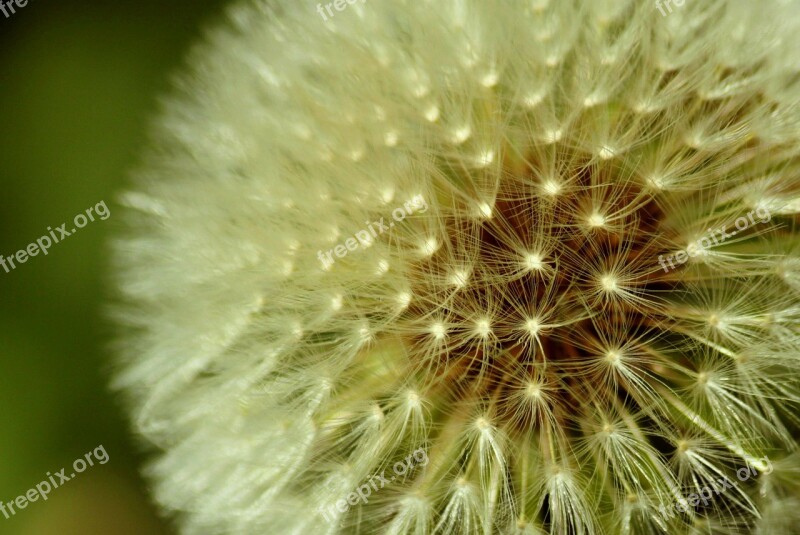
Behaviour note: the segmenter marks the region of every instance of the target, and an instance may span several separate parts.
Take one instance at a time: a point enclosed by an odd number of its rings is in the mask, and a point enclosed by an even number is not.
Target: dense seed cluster
[[[161,450],[150,467],[159,503],[181,516],[185,533],[353,533],[698,534],[791,533],[800,508],[796,366],[800,360],[800,73],[789,57],[798,51],[796,3],[773,0],[758,5],[734,0],[689,3],[663,18],[648,1],[395,1],[358,3],[324,23],[303,3],[278,9],[266,0],[231,9],[231,29],[217,31],[197,53],[177,95],[168,104],[136,190],[124,195],[131,231],[117,242],[122,320],[129,327],[118,384],[129,396],[137,429]],[[746,466],[760,475],[714,495],[708,503],[676,512],[674,504]],[[421,447],[430,461],[400,475],[395,466]],[[395,475],[358,500],[351,493],[393,470]]]
[[[538,371],[548,383],[559,384],[591,362],[586,357],[604,357],[610,371],[622,365],[619,359],[624,340],[609,340],[605,333],[617,331],[633,337],[640,328],[655,337],[659,320],[663,320],[658,292],[676,286],[655,261],[664,244],[657,243],[662,212],[653,195],[641,184],[619,178],[613,162],[596,162],[592,155],[562,149],[559,157],[576,165],[555,176],[535,166],[539,158],[523,156],[498,168],[496,183],[489,193],[440,211],[444,245],[408,266],[411,295],[416,297],[393,329],[411,335],[412,351],[417,353],[412,360],[429,380],[462,385],[474,398],[498,397],[501,411],[516,414],[514,390],[535,388],[528,378],[520,385],[507,380]],[[573,406],[581,405],[578,399],[567,399],[571,393],[582,396],[589,393],[578,388],[563,390],[564,401]],[[467,174],[466,179],[474,185],[481,180]]]

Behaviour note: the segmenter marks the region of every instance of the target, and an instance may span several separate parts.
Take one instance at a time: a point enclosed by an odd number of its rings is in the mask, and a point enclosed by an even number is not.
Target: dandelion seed
[[[396,298],[396,300],[400,309],[404,309],[408,307],[412,299],[411,293],[407,292],[401,292]]]
[[[612,158],[617,155],[617,150],[613,147],[606,145],[602,145],[604,146],[599,147],[597,151],[598,156],[602,159],[605,160]]]
[[[594,228],[602,227],[606,224],[606,220],[604,216],[597,212],[593,212],[588,219],[589,225]]]
[[[495,155],[494,151],[488,149],[483,151],[479,155],[476,160],[476,165],[479,167],[485,167],[489,165],[494,161]]]
[[[457,270],[451,275],[450,280],[451,284],[458,288],[463,288],[467,284],[469,277],[469,273],[464,270]]]
[[[491,71],[482,78],[481,83],[484,87],[491,88],[497,85],[500,75],[495,71]]]
[[[444,338],[446,334],[446,329],[444,325],[440,322],[436,322],[430,327],[430,332],[435,338],[440,340]]]
[[[603,289],[608,292],[614,292],[618,290],[617,279],[612,275],[608,274],[602,276],[600,280]]]
[[[483,218],[487,219],[491,218],[492,214],[492,207],[487,203],[480,203],[478,207],[478,209],[480,213]]]
[[[540,270],[544,267],[543,259],[540,255],[535,253],[530,253],[532,254],[528,254],[524,257],[523,264],[525,268],[531,271]]]
[[[420,253],[424,256],[430,256],[434,254],[438,250],[439,246],[438,240],[434,237],[427,237],[420,247]]]
[[[559,183],[552,179],[546,181],[543,185],[543,189],[548,195],[553,196],[557,195],[561,191],[562,187]]]
[[[532,336],[536,336],[540,329],[540,324],[539,320],[535,318],[532,318],[527,320],[525,324],[525,328]]]
[[[436,122],[440,115],[440,111],[437,105],[431,105],[424,113],[425,118],[430,122]]]
[[[543,137],[543,142],[546,144],[550,144],[555,143],[561,140],[563,136],[563,130],[559,129],[549,129],[544,132]]]
[[[491,332],[491,328],[490,323],[488,319],[482,319],[476,322],[475,331],[479,336],[484,338],[488,337]]]
[[[388,272],[390,267],[390,266],[389,262],[383,259],[381,259],[378,263],[378,267],[376,271],[377,276],[378,275],[382,275]]]
[[[470,138],[472,134],[471,127],[468,125],[466,125],[461,127],[454,130],[451,138],[453,143],[457,145],[463,144],[466,140]]]
[[[527,95],[523,100],[523,104],[527,107],[531,109],[535,108],[544,100],[545,94],[544,92],[534,92]]]
[[[397,145],[399,137],[397,132],[391,131],[384,134],[384,142],[387,147],[393,147]]]

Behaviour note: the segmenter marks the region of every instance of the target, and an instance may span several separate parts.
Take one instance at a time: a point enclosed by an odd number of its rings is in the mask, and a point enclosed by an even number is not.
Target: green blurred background
[[[102,444],[110,457],[108,464],[94,466],[50,494],[49,500],[32,503],[9,520],[0,515],[0,534],[162,534],[175,532],[167,522],[159,519],[138,472],[144,458],[121,409],[107,387],[111,360],[107,345],[113,330],[104,318],[103,307],[108,291],[108,239],[115,227],[115,194],[124,186],[147,137],[148,124],[158,109],[158,98],[169,89],[170,75],[180,68],[188,47],[221,15],[222,0],[144,0],[108,2],[30,2],[7,19],[0,13],[0,250],[7,258],[56,226],[104,200],[112,212],[107,221],[98,220],[52,248],[47,256],[38,255],[9,273],[0,270],[0,500],[7,503],[53,473]]]

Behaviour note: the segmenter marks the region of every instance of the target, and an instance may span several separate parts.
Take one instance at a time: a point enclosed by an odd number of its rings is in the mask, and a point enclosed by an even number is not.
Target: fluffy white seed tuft
[[[179,516],[182,533],[312,533],[630,535],[641,533],[788,535],[797,526],[800,333],[800,23],[796,0],[716,0],[654,3],[650,0],[397,0],[356,2],[324,20],[310,1],[249,0],[230,9],[227,23],[195,51],[156,128],[153,144],[131,192],[125,194],[127,229],[117,238],[118,318],[127,327],[116,385],[127,397],[135,427],[157,450],[148,469],[158,504]],[[760,473],[700,507],[676,513],[675,502],[747,466]],[[372,489],[368,500],[347,498],[364,484]],[[378,473],[392,477],[380,489],[369,486]]]

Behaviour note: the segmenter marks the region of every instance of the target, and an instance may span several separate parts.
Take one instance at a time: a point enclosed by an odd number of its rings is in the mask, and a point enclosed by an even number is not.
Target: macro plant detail
[[[124,200],[127,228],[115,243],[119,294],[116,316],[126,326],[116,386],[126,394],[136,429],[158,450],[148,470],[158,503],[179,517],[184,533],[597,534],[792,534],[800,523],[800,458],[797,453],[800,345],[800,38],[800,3],[781,0],[688,2],[666,18],[646,1],[453,0],[357,2],[335,18],[320,23],[311,4],[262,0],[237,4],[229,10],[228,22],[197,48],[156,126],[152,148]],[[320,264],[319,255],[401,206],[426,205],[331,262]],[[363,503],[342,502],[352,490],[416,451],[425,451],[426,463],[374,491]],[[659,262],[749,215],[747,227],[692,254],[679,269],[665,270]],[[754,476],[675,513],[674,503],[734,476],[746,466]]]

